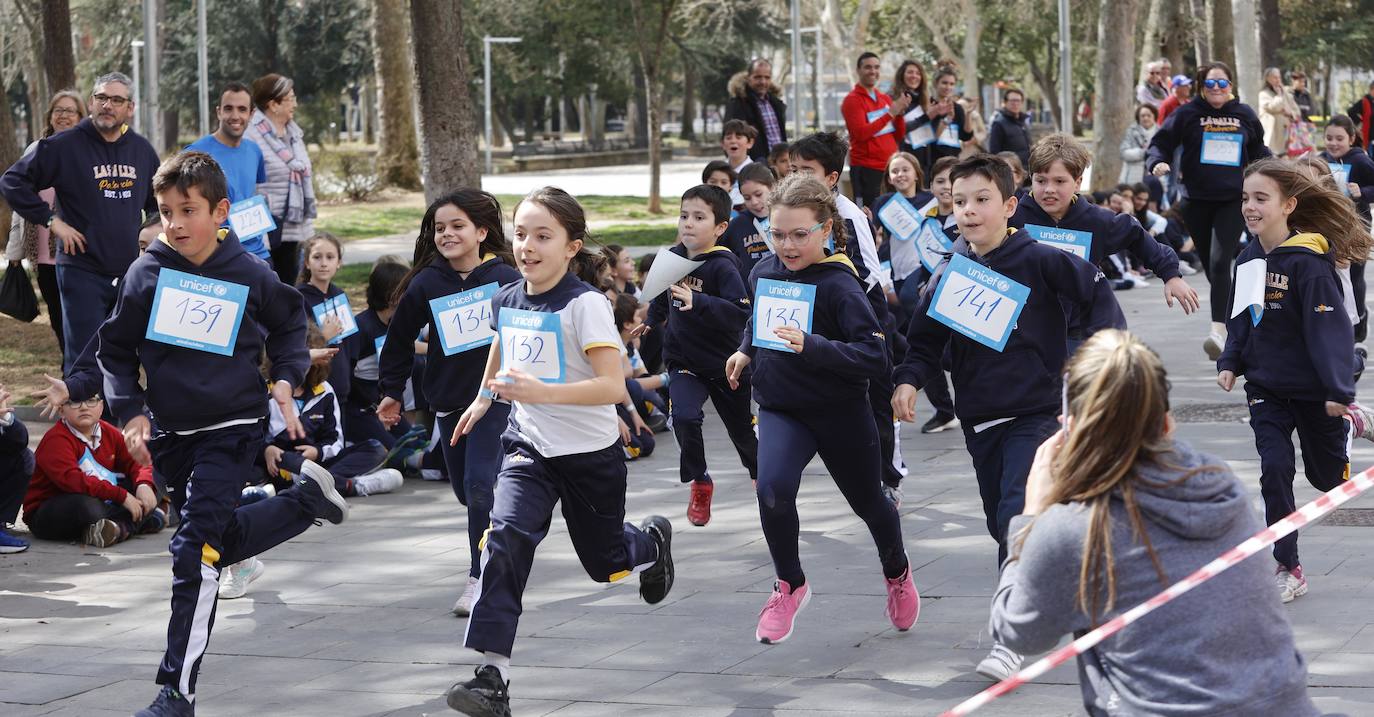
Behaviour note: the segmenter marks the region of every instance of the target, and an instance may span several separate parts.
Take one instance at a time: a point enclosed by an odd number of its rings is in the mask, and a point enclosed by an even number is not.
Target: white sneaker
[[[223,579],[220,584],[218,592],[219,599],[236,599],[245,596],[251,583],[255,581],[265,573],[265,563],[254,556],[231,566],[222,571]]]
[[[1180,273],[1184,276],[1191,276],[1199,273],[1196,269],[1186,262],[1180,261],[1179,267]]]
[[[478,578],[468,577],[464,591],[454,605],[452,609],[453,614],[460,617],[465,617],[469,616],[475,599],[478,582]]]
[[[420,470],[420,476],[422,480],[429,481],[442,481],[447,480],[441,470],[437,469],[431,469],[427,468]]]
[[[976,669],[977,673],[996,682],[1001,682],[1016,673],[1020,668],[1024,660],[1023,656],[998,643],[994,643],[993,647],[989,655],[980,662]]]
[[[1129,272],[1125,278],[1131,282],[1136,288],[1142,288],[1150,286],[1150,282],[1138,273],[1134,272]]]
[[[1349,417],[1356,436],[1366,440],[1374,441],[1374,411],[1369,408],[1358,403],[1353,403],[1348,406],[1350,413]]]
[[[354,488],[359,496],[373,495],[391,492],[401,487],[403,483],[403,476],[398,470],[387,468],[378,471],[360,476],[354,477]]]
[[[1291,603],[1295,598],[1305,595],[1308,591],[1308,584],[1300,566],[1295,567],[1291,571],[1280,564],[1276,567],[1275,576],[1275,582],[1280,594],[1281,603]]]
[[[1213,330],[1204,341],[1203,348],[1210,361],[1214,361],[1218,360],[1225,346],[1226,340],[1225,336]]]

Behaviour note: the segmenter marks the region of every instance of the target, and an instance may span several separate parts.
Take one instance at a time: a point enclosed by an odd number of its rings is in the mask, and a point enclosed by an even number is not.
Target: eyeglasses
[[[111,96],[103,94],[96,94],[91,97],[97,105],[108,104],[113,107],[119,108],[130,102],[130,98],[122,96]]]
[[[775,245],[780,246],[790,244],[796,246],[800,246],[804,244],[814,232],[824,226],[824,222],[821,222],[808,229],[799,229],[788,232],[784,232],[774,229],[770,229],[769,233]]]
[[[54,116],[79,116],[80,112],[77,110],[64,107],[57,107],[50,112]]]
[[[65,408],[75,409],[78,408],[95,408],[101,405],[103,399],[99,397],[93,397],[82,401],[68,401],[63,404]]]
[[[1231,86],[1231,82],[1226,79],[1204,79],[1203,84],[1206,89],[1227,89]]]

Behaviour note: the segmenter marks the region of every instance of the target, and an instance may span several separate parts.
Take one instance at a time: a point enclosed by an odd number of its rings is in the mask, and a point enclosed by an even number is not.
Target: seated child
[[[0,383],[0,554],[19,553],[30,547],[28,542],[8,532],[7,527],[17,519],[20,507],[34,469],[34,457],[28,446],[29,436],[25,425],[9,407],[10,393]]]
[[[406,264],[384,258],[376,263],[369,276],[366,292],[367,309],[354,316],[359,330],[344,341],[344,350],[350,370],[350,389],[344,403],[343,437],[348,443],[356,443],[375,440],[389,452],[387,464],[392,467],[398,467],[423,450],[428,436],[428,429],[422,425],[413,425],[403,417],[390,430],[376,417],[376,408],[381,398],[379,387],[379,349],[387,334],[390,322],[395,310],[395,291],[408,270]]]

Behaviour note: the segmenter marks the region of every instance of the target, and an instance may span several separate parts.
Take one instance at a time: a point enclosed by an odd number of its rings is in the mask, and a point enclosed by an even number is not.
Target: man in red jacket
[[[850,147],[849,159],[852,190],[855,202],[865,207],[870,206],[880,193],[881,183],[888,159],[898,150],[898,138],[905,136],[905,124],[903,116],[910,104],[910,97],[904,93],[895,101],[877,89],[881,66],[879,57],[871,52],[865,52],[858,57],[859,82],[842,102],[842,113],[848,130]]]

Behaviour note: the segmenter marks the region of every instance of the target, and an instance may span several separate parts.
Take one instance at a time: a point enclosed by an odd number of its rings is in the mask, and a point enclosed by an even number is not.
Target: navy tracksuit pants
[[[647,429],[636,432],[632,412],[622,405],[617,405],[616,409],[618,417],[630,428],[630,443],[624,446],[626,460],[633,460],[651,456],[656,446],[656,440],[652,431]],[[638,384],[631,380],[626,383]]]
[[[16,416],[12,416],[12,424],[7,427],[0,427],[0,529],[16,521],[35,466],[35,457],[28,447],[29,435],[26,425]],[[26,515],[26,522],[30,522]]]
[[[255,424],[228,427],[184,436],[160,432],[150,446],[156,469],[167,478],[169,494],[182,519],[169,544],[173,559],[173,581],[167,650],[160,665],[157,684],[170,685],[193,701],[197,676],[213,625],[221,568],[259,554],[305,531],[320,513],[316,498],[298,488],[287,489],[270,498],[240,507],[239,500],[246,478],[254,472],[254,457],[262,451],[263,425]]]
[[[477,578],[480,574],[480,543],[482,536],[489,526],[494,497],[494,489],[502,455],[502,434],[506,429],[509,421],[510,403],[493,402],[469,435],[460,437],[456,445],[449,444],[463,411],[453,411],[436,418],[439,431],[439,441],[444,457],[451,486],[460,503],[467,508],[467,528],[470,553],[470,577]]]
[[[777,576],[795,588],[806,581],[799,558],[799,523],[796,502],[803,471],[817,453],[855,514],[865,521],[875,543],[886,577],[899,577],[908,566],[898,513],[881,491],[879,438],[868,401],[861,398],[826,405],[823,409],[775,410],[760,406],[759,419],[760,450],[757,495],[762,526]]]
[[[1042,413],[1016,418],[975,433],[973,425],[963,423],[967,449],[972,458],[989,533],[998,542],[998,566],[1004,562],[1007,554],[1007,533],[1010,520],[1023,511],[1027,478],[1037,450],[1041,444],[1059,428],[1057,416],[1051,413]]]
[[[538,545],[549,531],[555,506],[561,501],[563,514],[573,546],[587,574],[598,582],[615,582],[653,565],[657,558],[657,545],[647,533],[625,522],[626,467],[620,440],[598,451],[547,458],[512,430],[502,436],[505,457],[496,486],[495,502],[481,560],[481,573],[465,636],[466,647],[510,657],[522,608],[522,598]]]
[[[1281,398],[1252,382],[1247,382],[1245,387],[1256,445],[1261,465],[1261,493],[1265,505],[1266,523],[1272,525],[1296,510],[1293,488],[1296,466],[1292,435],[1296,429],[1301,448],[1306,478],[1316,488],[1324,492],[1340,486],[1349,476],[1349,456],[1351,425],[1344,417],[1331,417],[1326,414],[1324,400],[1309,401]],[[1298,535],[1293,533],[1274,543],[1273,555],[1277,562],[1290,569],[1300,564],[1297,547]]]
[[[683,483],[697,481],[710,482],[702,429],[704,417],[703,408],[708,396],[721,418],[744,467],[748,470],[751,479],[757,479],[758,439],[754,432],[754,421],[750,403],[751,385],[747,376],[742,376],[737,389],[731,389],[726,377],[704,378],[684,369],[672,369],[672,381],[668,386],[673,429],[680,451],[680,478]]]

